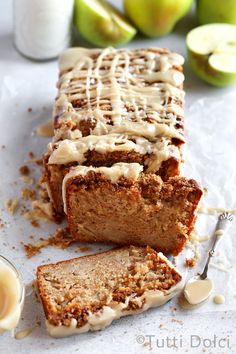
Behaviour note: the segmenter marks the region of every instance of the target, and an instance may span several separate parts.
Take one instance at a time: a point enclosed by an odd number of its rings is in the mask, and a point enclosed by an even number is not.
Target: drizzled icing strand
[[[49,160],[49,164],[67,164],[73,162],[77,162],[82,165],[86,160],[86,153],[89,151],[95,151],[102,154],[109,152],[123,151],[128,152],[135,151],[142,155],[147,155],[144,163],[148,172],[156,173],[160,167],[163,161],[165,161],[171,157],[174,157],[180,161],[180,154],[179,149],[171,144],[170,140],[164,139],[158,139],[153,143],[142,137],[132,137],[132,141],[128,135],[116,134],[109,134],[104,136],[99,136],[91,135],[75,140],[70,140],[66,139],[50,146],[51,152]]]
[[[103,50],[94,49],[71,48],[60,57],[60,64],[61,76],[58,84],[59,94],[54,112],[57,119],[57,130],[56,135],[57,139],[63,139],[65,131],[78,129],[79,123],[86,121],[89,127],[90,134],[97,135],[103,135],[111,133],[121,133],[131,135],[142,136],[149,139],[160,137],[176,138],[183,142],[181,123],[183,115],[183,106],[184,93],[181,88],[184,78],[183,74],[178,70],[183,63],[183,58],[179,55],[162,49],[116,50],[110,47]],[[67,138],[73,139],[73,135],[66,133]]]

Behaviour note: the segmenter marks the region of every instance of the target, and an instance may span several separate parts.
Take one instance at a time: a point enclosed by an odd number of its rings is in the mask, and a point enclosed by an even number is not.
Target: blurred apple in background
[[[130,19],[141,32],[146,35],[151,37],[162,36],[167,34],[171,32],[176,24],[189,10],[192,4],[192,0],[124,0],[124,6],[125,12]]]
[[[90,42],[99,47],[116,46],[129,42],[135,35],[137,31],[125,18],[119,11],[105,1],[99,0],[75,0],[74,23],[81,35]]]
[[[194,71],[200,78],[209,83],[216,86],[225,86],[231,84],[236,83],[236,26],[234,25],[220,23],[222,24],[209,24],[197,27],[190,31],[187,36],[186,41],[188,52],[188,56],[190,65]]]
[[[227,23],[236,25],[236,0],[198,0],[197,3],[197,13],[198,19],[201,24],[214,23]]]

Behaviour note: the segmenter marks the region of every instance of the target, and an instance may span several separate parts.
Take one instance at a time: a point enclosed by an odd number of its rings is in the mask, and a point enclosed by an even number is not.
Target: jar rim
[[[21,292],[20,293],[19,304],[21,305],[23,303],[25,295],[25,289],[22,276],[20,272],[12,262],[4,256],[2,255],[0,255],[0,260],[1,260],[8,266],[13,270],[16,275],[18,280],[19,280],[20,288]]]

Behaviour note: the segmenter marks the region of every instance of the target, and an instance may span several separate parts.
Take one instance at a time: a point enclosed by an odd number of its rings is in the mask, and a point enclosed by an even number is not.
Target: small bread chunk
[[[150,246],[159,251],[176,255],[181,251],[192,229],[195,219],[195,212],[203,192],[196,181],[181,177],[174,177],[165,182],[158,176],[151,174],[145,174],[141,172],[141,165],[135,164],[116,164],[109,168],[76,167],[67,174],[64,180],[64,198],[70,231],[74,239],[84,242],[97,242],[114,243],[123,245]],[[135,179],[131,172],[139,165],[139,169]],[[120,169],[118,178],[113,180],[118,166]]]
[[[113,320],[123,316],[143,312],[149,308],[162,305],[179,292],[183,284],[181,275],[162,253],[157,253],[149,247],[138,247],[130,246],[110,250],[102,253],[64,261],[54,264],[40,266],[37,270],[37,282],[39,293],[45,312],[47,329],[50,335],[56,337],[62,337],[91,330],[100,330],[111,324]]]

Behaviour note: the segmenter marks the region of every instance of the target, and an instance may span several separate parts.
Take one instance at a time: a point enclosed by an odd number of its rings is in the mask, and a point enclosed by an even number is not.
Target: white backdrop
[[[217,265],[227,268],[227,273],[210,267],[211,276],[218,279],[215,283],[215,293],[223,293],[226,297],[226,305],[216,306],[210,300],[208,305],[191,312],[173,311],[174,302],[166,304],[163,308],[151,310],[135,317],[123,318],[102,332],[90,333],[58,340],[50,338],[46,333],[41,305],[35,301],[35,297],[28,286],[25,306],[18,330],[35,325],[38,318],[43,323],[31,335],[20,341],[15,340],[9,332],[0,336],[0,352],[17,353],[98,353],[172,353],[176,351],[194,353],[201,353],[203,349],[213,353],[236,353],[235,333],[236,297],[234,256],[236,248],[234,237],[236,229],[234,225],[222,244]],[[12,217],[5,212],[3,204],[6,199],[19,197],[22,186],[19,177],[18,169],[27,159],[28,152],[33,151],[39,156],[45,149],[47,139],[31,135],[34,128],[50,118],[52,105],[56,92],[55,85],[57,78],[57,62],[35,63],[22,57],[14,50],[12,31],[12,10],[11,1],[0,0],[0,119],[1,123],[0,136],[0,217],[6,223],[6,227],[0,229],[0,253],[12,260],[21,271],[26,285],[33,280],[37,265],[79,256],[78,245],[74,245],[66,250],[51,248],[43,249],[41,253],[28,261],[20,242],[30,242],[29,236],[33,235],[36,241],[40,236],[46,237],[56,226],[42,222],[39,230],[34,228],[18,214]],[[182,173],[197,178],[209,191],[205,203],[212,206],[236,208],[236,195],[235,191],[236,171],[235,157],[236,149],[236,88],[218,89],[209,86],[197,79],[186,64],[185,68],[186,82],[186,123],[187,145],[185,149],[186,165]],[[190,15],[176,27],[175,33],[160,39],[147,39],[139,38],[131,43],[129,47],[165,46],[184,55],[186,54],[184,40],[186,32],[194,25],[194,19]],[[216,216],[201,216],[198,222],[198,228],[201,235],[210,235],[216,222]],[[109,247],[92,245],[92,252]],[[202,254],[207,251],[208,243],[201,245]],[[151,352],[149,346],[143,342],[151,343]],[[175,349],[169,347],[176,343]],[[28,112],[28,108],[32,108],[32,112]],[[35,175],[39,172],[36,168]]]

